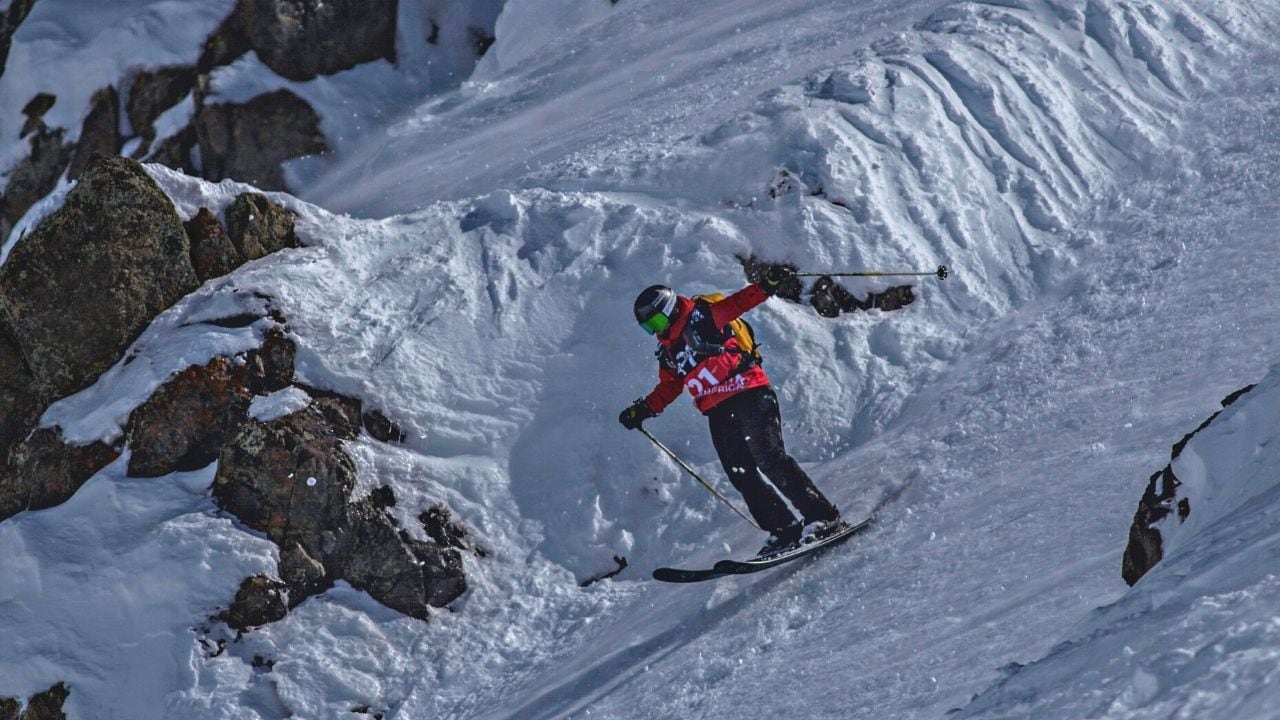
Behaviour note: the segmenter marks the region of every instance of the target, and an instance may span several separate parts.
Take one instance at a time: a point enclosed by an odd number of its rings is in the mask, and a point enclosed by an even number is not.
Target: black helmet
[[[677,303],[676,293],[669,287],[661,285],[653,285],[642,291],[637,297],[634,304],[634,312],[637,322],[652,335],[664,331],[674,319]]]

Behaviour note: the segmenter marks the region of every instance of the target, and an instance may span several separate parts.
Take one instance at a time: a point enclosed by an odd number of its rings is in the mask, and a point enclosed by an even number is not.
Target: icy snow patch
[[[261,422],[269,422],[301,410],[310,405],[312,398],[306,391],[295,386],[291,386],[264,396],[255,396],[249,406],[249,416]]]

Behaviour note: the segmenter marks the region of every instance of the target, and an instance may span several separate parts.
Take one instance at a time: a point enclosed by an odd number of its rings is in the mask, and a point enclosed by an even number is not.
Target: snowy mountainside
[[[1046,657],[1027,666],[1006,668],[1007,677],[996,687],[978,697],[959,717],[1033,717],[1040,718],[1117,717],[1140,718],[1172,717],[1273,718],[1277,701],[1274,685],[1277,632],[1274,611],[1278,591],[1274,563],[1278,533],[1275,517],[1280,491],[1275,481],[1280,460],[1274,440],[1280,421],[1280,367],[1274,367],[1264,380],[1225,410],[1187,444],[1173,466],[1193,509],[1185,524],[1170,516],[1162,526],[1166,557],[1117,603],[1094,612],[1074,629],[1070,640],[1054,648]]]
[[[1102,196],[1163,168],[1188,106],[1238,69],[1276,8],[1134,2],[959,4],[874,43],[821,43],[825,69],[796,68],[760,100],[715,99],[740,114],[698,113],[701,89],[727,93],[731,85],[670,85],[693,134],[680,142],[581,125],[571,111],[549,118],[535,111],[564,88],[522,83],[521,68],[490,67],[492,86],[465,88],[391,130],[405,135],[337,189],[331,178],[301,194],[371,217],[386,205],[411,212],[361,220],[276,194],[300,215],[298,231],[308,247],[271,256],[205,286],[162,315],[133,347],[133,358],[45,414],[77,440],[113,436],[126,413],[180,366],[248,346],[252,333],[213,331],[186,322],[237,306],[256,291],[270,295],[290,319],[302,380],[364,398],[393,412],[411,437],[398,449],[353,441],[363,491],[391,483],[407,519],[433,500],[446,500],[491,553],[466,560],[472,590],[427,624],[400,616],[342,585],[211,657],[192,628],[229,599],[242,575],[270,567],[272,549],[219,516],[205,493],[207,470],[140,484],[115,465],[98,474],[70,504],[3,522],[5,578],[0,630],[25,642],[0,648],[1,691],[24,696],[67,679],[72,717],[345,717],[360,706],[389,717],[732,716],[800,709],[812,717],[934,717],[983,689],[1007,660],[1031,661],[1081,613],[1116,592],[1099,568],[1109,550],[1104,518],[1088,517],[1028,545],[1033,563],[998,557],[1038,508],[1020,473],[1077,457],[1089,423],[1054,415],[1059,405],[1027,403],[1047,373],[1064,393],[1083,377],[1063,356],[1100,354],[1090,321],[1126,335],[1121,314],[1072,316],[1045,330],[1035,320],[1060,300],[1139,284],[1123,271],[1095,282],[1086,263],[1165,251],[1090,220]],[[706,561],[760,540],[637,438],[613,424],[618,409],[652,385],[651,341],[628,322],[635,290],[659,280],[691,292],[731,289],[745,283],[735,255],[753,253],[819,268],[955,266],[954,278],[919,286],[920,299],[903,311],[821,319],[805,306],[772,301],[752,314],[784,403],[789,447],[852,516],[906,478],[914,485],[876,534],[820,567],[791,568],[765,577],[676,590],[644,582],[652,565]],[[1152,401],[1159,429],[1135,431],[1123,453],[1087,443],[1089,468],[1068,468],[1058,503],[1107,507],[1091,472],[1143,468],[1147,443],[1179,419]],[[702,420],[681,404],[649,426],[712,477],[718,474]],[[202,182],[155,166],[150,170],[187,219],[202,205],[219,212],[243,186]],[[745,52],[731,26],[715,26],[726,46],[701,58],[700,71],[742,64],[776,80],[780,61]],[[546,122],[547,145],[533,173],[489,139]],[[604,38],[675,3],[625,3],[584,30]],[[588,74],[598,66],[550,43],[527,57]],[[159,599],[122,591],[122,576],[183,586]],[[439,146],[408,153],[439,111],[452,125]],[[610,566],[615,553],[632,562],[614,581],[580,589],[577,582]],[[742,11],[789,42],[791,28],[760,3]],[[149,646],[119,663],[101,649],[127,647],[144,632]],[[1107,365],[1095,373],[1074,400],[1107,389]],[[833,680],[815,654],[843,659],[849,674]],[[987,427],[1026,431],[1022,444],[981,435]],[[95,610],[85,613],[70,590],[84,577]],[[87,524],[111,530],[87,539],[58,527]],[[1071,543],[1088,547],[1071,563],[1052,553]],[[1203,399],[1192,392],[1176,412],[1190,415]],[[487,160],[494,167],[447,187]],[[829,8],[800,16],[820,25]],[[514,121],[491,128],[487,111]],[[1043,427],[1018,427],[1039,411]]]

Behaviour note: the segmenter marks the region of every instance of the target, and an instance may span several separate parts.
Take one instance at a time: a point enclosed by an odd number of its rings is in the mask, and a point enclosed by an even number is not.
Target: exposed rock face
[[[229,178],[253,184],[266,190],[285,190],[286,186],[280,165],[283,161],[326,151],[328,147],[319,126],[319,117],[308,103],[286,89],[257,96],[243,104],[223,104],[205,105],[198,113],[195,124],[202,161],[202,176],[214,182]]]
[[[13,0],[0,18],[0,75],[2,75],[7,64],[7,58],[10,50],[13,35],[25,19],[37,0]]]
[[[184,224],[190,242],[192,266],[199,282],[227,274],[244,263],[245,259],[235,246],[217,218],[209,209],[202,207],[192,219]]]
[[[109,155],[117,153],[121,149],[122,140],[119,130],[119,97],[114,87],[108,86],[97,91],[92,97],[89,112],[83,123],[81,132],[67,169],[68,179],[78,179],[94,155],[100,153]]]
[[[283,389],[291,385],[293,378],[296,353],[296,345],[277,327],[269,330],[260,348],[249,353],[246,360],[246,386],[250,392],[256,395],[266,395]]]
[[[371,436],[380,441],[390,443],[400,443],[406,441],[407,435],[398,424],[389,419],[379,410],[374,409],[363,414],[362,419],[364,428]]]
[[[137,73],[129,86],[126,114],[134,134],[142,138],[148,146],[155,138],[154,122],[167,110],[177,104],[195,89],[197,76],[195,68],[191,66],[172,66],[153,70],[144,70]]]
[[[34,378],[27,365],[16,338],[12,335],[2,314],[0,314],[0,467],[7,461],[8,449],[12,444],[26,435],[37,419],[42,404],[36,391]]]
[[[296,214],[270,201],[263,195],[255,193],[245,193],[238,196],[226,210],[227,225],[231,242],[246,260],[253,260],[282,249],[300,247],[295,231]]]
[[[241,0],[235,12],[241,15],[248,43],[265,65],[284,77],[298,82],[348,69],[362,63],[380,59],[395,60],[396,21],[398,0]],[[226,47],[235,48],[235,42],[226,42]]]
[[[30,368],[41,390],[51,397],[62,397],[83,388],[111,365],[157,314],[197,287],[186,234],[171,202],[135,161],[97,155],[60,209],[43,220],[32,234],[16,244],[0,273],[0,301],[7,309],[14,335],[20,339]]]
[[[203,366],[193,366],[179,373],[156,391],[146,403],[130,414],[125,436],[133,452],[129,461],[128,474],[132,477],[156,477],[177,471],[190,471],[204,467],[216,460],[223,445],[245,421],[252,396],[245,387],[245,369],[221,357]]]
[[[915,298],[912,287],[908,285],[895,286],[880,292],[869,293],[865,299],[859,299],[828,276],[821,276],[815,283],[811,291],[810,303],[821,316],[828,317],[836,317],[843,313],[878,309],[888,311],[896,310],[913,302]]]
[[[393,609],[425,620],[431,606],[444,606],[466,589],[459,556],[454,550],[406,538],[386,512],[367,499],[353,502],[349,499],[355,486],[355,470],[352,461],[341,448],[340,429],[315,405],[267,423],[249,422],[221,454],[212,496],[220,506],[289,551],[288,570],[282,553],[282,577],[290,586],[290,604],[295,604],[341,577]],[[322,580],[314,577],[323,568]]]
[[[58,683],[50,689],[32,696],[28,701],[26,709],[20,713],[18,700],[11,698],[0,698],[0,720],[67,720],[62,708],[70,692],[64,683]]]
[[[63,442],[59,429],[41,428],[11,448],[7,464],[0,468],[0,521],[27,509],[36,510],[52,507],[66,501],[93,475],[118,457],[119,453],[109,446],[99,442],[84,446],[67,445]]]
[[[1122,576],[1126,583],[1133,585],[1163,558],[1163,540],[1158,524],[1176,511],[1178,523],[1184,522],[1191,513],[1190,500],[1178,492],[1182,484],[1175,473],[1173,465],[1192,438],[1211,424],[1222,411],[1211,416],[1192,432],[1183,437],[1172,449],[1170,464],[1150,477],[1129,532],[1129,538],[1122,560]],[[1222,400],[1221,405],[1225,409],[1254,387],[1249,385],[1233,393]]]
[[[55,188],[74,151],[74,145],[64,142],[65,130],[47,128],[42,120],[36,119],[33,124],[33,133],[29,141],[31,152],[27,157],[17,163],[8,175],[8,184],[0,201],[3,205],[3,222],[0,226],[6,236],[15,223],[37,202]]]

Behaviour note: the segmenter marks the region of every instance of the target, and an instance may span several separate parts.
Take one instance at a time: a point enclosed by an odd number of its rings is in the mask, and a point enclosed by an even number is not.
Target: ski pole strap
[[[666,454],[708,491],[731,508],[739,516],[754,528],[763,531],[757,523],[742,511],[731,501],[713,486],[706,481],[691,467],[682,459],[649,432],[641,426],[637,429],[642,433],[657,447]]]
[[[822,276],[857,277],[904,276],[935,276],[941,279],[946,279],[950,273],[949,269],[944,265],[940,265],[936,270],[928,272],[892,272],[870,271],[836,272],[797,272],[793,274],[800,277],[818,277]]]

